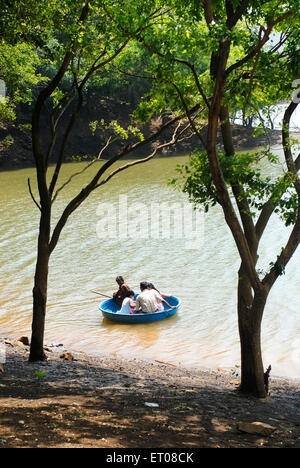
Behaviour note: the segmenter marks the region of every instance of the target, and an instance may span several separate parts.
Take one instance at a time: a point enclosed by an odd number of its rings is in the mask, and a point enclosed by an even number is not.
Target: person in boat
[[[113,298],[118,306],[121,308],[123,301],[127,296],[128,291],[132,289],[125,283],[125,282],[122,276],[117,276],[116,279],[117,284],[119,285],[119,290],[114,293],[113,294]]]
[[[163,299],[166,298],[171,297],[171,295],[164,294],[159,291],[153,284],[154,283],[148,283],[148,289],[153,290],[154,290],[159,294],[160,298],[160,301],[158,298],[158,311],[163,311],[164,309],[163,302],[169,308],[175,308],[172,306],[166,301]]]
[[[149,287],[150,282],[141,282],[140,285],[141,292],[136,300],[135,313],[141,312],[144,313],[151,313],[158,312],[159,303],[163,302],[170,308],[175,308],[175,306],[170,306],[160,295],[157,291]]]
[[[134,291],[130,290],[127,293],[127,295],[123,301],[122,304],[122,306],[119,312],[117,313],[122,314],[133,314],[135,310],[135,306],[136,304],[134,300],[134,295],[135,295]]]

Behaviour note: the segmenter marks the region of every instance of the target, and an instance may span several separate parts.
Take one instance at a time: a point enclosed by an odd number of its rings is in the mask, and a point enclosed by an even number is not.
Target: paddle
[[[90,291],[94,293],[108,298],[112,298],[112,296],[109,296],[100,292],[92,290],[93,291]]]

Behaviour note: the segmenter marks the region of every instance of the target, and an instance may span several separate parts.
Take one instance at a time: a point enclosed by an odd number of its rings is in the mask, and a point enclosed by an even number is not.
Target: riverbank
[[[269,378],[269,397],[263,400],[242,396],[237,390],[238,378],[229,372],[185,368],[156,361],[150,362],[137,359],[122,359],[116,356],[93,356],[64,349],[63,345],[45,347],[48,361],[41,363],[28,363],[29,348],[26,340],[19,341],[1,340],[0,345],[3,364],[0,368],[0,448],[93,448],[265,448],[300,448],[300,380]],[[244,423],[260,422],[254,426]]]
[[[137,123],[130,118],[134,108],[131,104],[117,102],[109,99],[104,105],[94,107],[86,105],[77,119],[65,150],[65,162],[80,160],[89,160],[95,157],[103,146],[108,136],[105,130],[99,130],[93,135],[89,123],[98,120],[110,121],[115,119],[124,128]],[[0,124],[0,171],[19,169],[34,167],[34,162],[32,150],[29,110],[25,120],[20,120],[11,125]],[[257,135],[253,127],[232,124],[232,134],[234,145],[237,151],[249,150],[266,146],[275,146],[281,143],[281,130],[268,129],[266,133]],[[171,156],[181,154],[188,154],[197,148],[202,149],[198,136],[194,136],[164,149],[163,156]],[[175,127],[172,127],[162,134],[154,141],[128,156],[132,159],[150,154],[157,144],[162,144],[170,140]],[[162,122],[162,118],[153,118],[140,130],[147,137],[158,129]],[[107,159],[123,148],[124,143],[121,139],[110,146],[109,151],[103,153],[102,158]],[[47,120],[45,116],[45,124],[42,129],[42,141],[45,151],[49,144],[49,132]],[[58,133],[54,154],[58,155],[58,149],[63,137],[61,129]],[[217,138],[217,148],[223,148],[220,129]],[[201,132],[204,141],[206,138],[207,128],[205,126]],[[137,142],[135,138],[129,136],[126,144]],[[291,137],[300,140],[300,133],[292,133]]]

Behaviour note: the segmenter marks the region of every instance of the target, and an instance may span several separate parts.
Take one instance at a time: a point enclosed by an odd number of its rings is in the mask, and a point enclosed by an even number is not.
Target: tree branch
[[[187,117],[193,130],[200,140],[205,150],[207,147],[207,146],[201,134],[198,130],[195,124],[191,117],[190,112],[187,105],[182,93],[176,83],[172,83],[172,84],[175,88],[179,96],[185,111]]]
[[[290,120],[293,113],[298,106],[298,102],[292,101],[289,105],[285,111],[283,119],[282,130],[282,139],[283,147],[287,168],[290,173],[294,175],[295,180],[294,181],[294,185],[298,195],[300,201],[300,183],[293,158],[291,149],[290,134],[289,130],[290,126]],[[300,98],[300,92],[298,96]]]
[[[300,182],[297,174],[300,154],[294,163],[290,147],[289,134],[290,119],[298,104],[298,103],[292,101],[286,110],[284,114],[282,129],[282,138],[285,157],[288,171],[294,175],[294,185],[298,198],[298,208],[296,221],[293,228],[286,245],[282,250],[270,272],[263,278],[263,283],[270,289],[273,285],[278,277],[291,259],[300,242]]]
[[[253,220],[250,211],[248,200],[243,193],[243,187],[237,180],[231,184],[232,191],[236,201],[243,227],[246,239],[247,239],[248,245],[254,260],[256,255],[257,240]],[[235,154],[234,143],[233,143],[231,127],[229,119],[229,114],[228,107],[222,104],[220,112],[221,129],[224,149],[227,156],[231,156]]]
[[[86,74],[79,85],[77,81],[76,73],[73,71],[74,76],[74,80],[78,94],[78,102],[75,110],[72,115],[66,130],[64,134],[63,138],[55,171],[52,178],[49,189],[50,196],[52,196],[56,185],[63,160],[64,151],[70,134],[78,114],[82,106],[83,100],[83,89],[86,83],[94,73],[100,69],[105,67],[109,63],[113,62],[113,61],[124,49],[132,37],[128,37],[119,47],[115,52],[100,63],[98,63],[100,59],[104,57],[105,51],[101,53],[99,57],[95,60],[92,66]],[[136,36],[142,30],[149,26],[148,24],[143,28],[142,26],[135,31],[134,36]],[[153,13],[149,16],[150,18],[159,13],[160,8]],[[104,10],[108,13],[104,7]],[[71,61],[73,58],[71,56]]]
[[[225,4],[226,6],[227,18],[227,22],[226,22],[229,29],[232,29],[236,24],[239,20],[247,8],[251,3],[251,0],[244,0],[240,1],[238,6],[234,10],[231,0],[226,0]]]
[[[52,204],[55,201],[59,193],[77,176],[82,174],[93,165],[96,163],[94,162],[99,162],[101,159],[103,153],[108,147],[111,143],[113,138],[109,137],[106,143],[100,151],[97,158],[94,159],[87,164],[83,169],[72,174],[67,180],[67,181],[58,188],[54,196],[53,195]]]
[[[74,81],[67,95],[62,98],[50,114],[50,120],[51,138],[46,157],[46,168],[48,168],[49,163],[51,159],[57,136],[57,126],[60,120],[67,109],[73,101],[75,97],[75,92],[73,96],[71,94],[74,90]],[[55,113],[61,106],[61,110],[55,118]],[[65,101],[64,105],[61,104]]]
[[[72,114],[66,129],[63,135],[57,162],[55,170],[52,177],[50,185],[49,190],[50,197],[52,197],[59,175],[60,171],[63,161],[65,149],[68,139],[74,125],[79,112],[83,104],[83,91],[81,86],[78,86],[76,77],[75,76],[76,87],[78,95],[78,101],[75,109]]]
[[[257,293],[261,288],[261,284],[255,268],[255,263],[246,238],[236,214],[229,195],[226,183],[217,155],[216,148],[216,144],[219,118],[226,79],[225,71],[230,49],[230,40],[221,40],[218,53],[218,57],[217,68],[214,73],[215,81],[214,93],[210,108],[207,138],[207,152],[212,178],[218,194],[219,202],[222,207],[226,222],[232,233],[234,239],[246,272],[252,287]]]
[[[289,137],[289,124],[292,114],[297,107],[296,103],[291,102],[285,112],[284,116],[282,132],[282,142],[285,154],[286,161],[288,170],[293,173],[296,179],[295,180],[296,185],[295,186],[299,197],[299,179],[297,179],[297,174],[300,169],[300,153],[294,162],[293,159],[290,148]],[[259,240],[261,238],[269,220],[275,209],[278,203],[278,199],[275,200],[273,195],[265,204],[261,211],[261,212],[255,226],[256,230],[256,234]],[[285,178],[290,177],[290,175],[286,174]]]
[[[65,208],[53,231],[49,246],[50,253],[53,251],[59,239],[62,230],[71,214],[74,212],[97,186],[101,177],[112,165],[123,157],[140,148],[154,140],[159,136],[167,129],[174,124],[183,119],[184,115],[180,115],[171,119],[165,124],[160,127],[159,130],[146,139],[126,147],[110,159],[104,163],[102,167],[97,172],[90,182],[73,198]],[[196,112],[199,109],[199,105],[195,105],[192,112]]]
[[[125,170],[130,167],[132,167],[139,164],[144,163],[154,158],[154,157],[161,149],[165,148],[185,139],[186,138],[180,138],[180,136],[181,132],[178,136],[177,132],[181,124],[181,122],[180,121],[174,132],[170,141],[156,146],[152,153],[148,156],[134,161],[126,164],[116,169],[116,170],[109,174],[109,176],[96,185],[95,189],[105,184],[106,183],[113,177],[120,172],[121,172]],[[182,131],[186,131],[187,127],[184,127],[186,128]]]
[[[194,65],[183,59],[180,59],[175,57],[174,60],[178,63],[184,64],[186,66],[191,69],[194,79],[195,83],[198,89],[200,94],[206,105],[208,109],[210,108],[210,104],[209,100],[205,94],[201,85],[197,74],[195,69]]]
[[[49,209],[50,201],[50,197],[46,180],[46,174],[47,170],[46,159],[43,153],[41,143],[41,129],[40,131],[42,109],[45,103],[60,83],[66,72],[75,54],[75,45],[76,39],[74,39],[65,55],[62,63],[56,75],[51,81],[40,93],[36,101],[32,117],[32,136],[33,156],[34,156],[37,173],[38,186],[41,202],[41,206],[45,204]],[[81,12],[78,24],[84,24],[88,16],[89,11],[89,7],[88,3],[84,3]]]
[[[258,43],[254,49],[243,58],[238,61],[227,68],[225,72],[227,76],[233,71],[238,68],[239,68],[246,63],[257,54],[266,43],[269,39],[271,33],[275,25],[286,19],[294,14],[294,10],[291,10],[275,20],[269,22],[266,29],[260,27],[259,39]],[[261,37],[262,30],[264,33],[263,37]]]
[[[30,182],[30,178],[27,179],[27,180],[29,191],[30,194],[33,201],[39,210],[41,211],[41,207],[37,201],[36,200],[34,196],[32,191]]]
[[[206,23],[209,29],[211,28],[211,24],[214,20],[214,18],[212,8],[211,0],[203,0],[203,6]]]

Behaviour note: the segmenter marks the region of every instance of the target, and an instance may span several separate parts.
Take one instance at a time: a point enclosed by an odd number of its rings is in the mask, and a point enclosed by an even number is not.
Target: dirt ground
[[[201,448],[300,448],[300,381],[270,378],[270,396],[263,400],[242,396],[237,390],[237,377],[221,370],[215,371],[183,368],[160,362],[147,362],[134,359],[128,360],[112,356],[89,356],[83,353],[68,353],[62,346],[49,348],[47,352],[48,360],[43,363],[28,363],[28,347],[20,343],[11,343],[7,340],[0,345],[5,349],[5,362],[0,370],[0,448],[7,448],[166,448],[196,449]],[[258,422],[272,426],[272,433],[267,435],[242,432],[238,427],[240,422]]]

